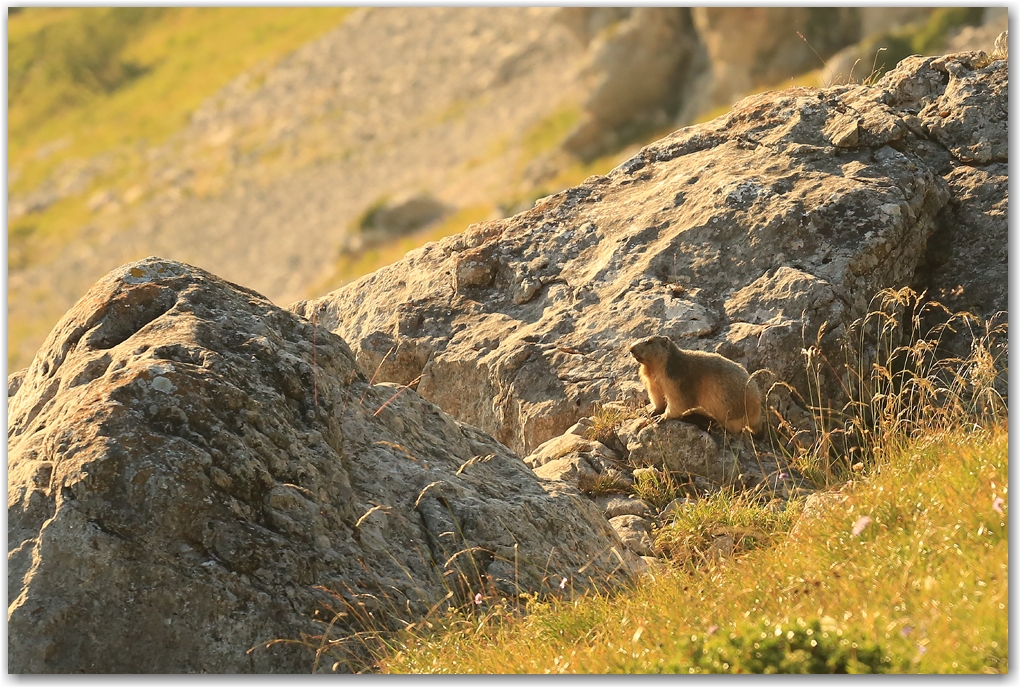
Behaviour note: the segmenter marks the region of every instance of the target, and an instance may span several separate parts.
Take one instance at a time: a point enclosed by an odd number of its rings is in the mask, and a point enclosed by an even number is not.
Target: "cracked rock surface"
[[[627,344],[652,333],[671,336],[681,347],[720,352],[754,371],[765,369],[809,398],[803,351],[825,325],[821,350],[838,362],[840,337],[850,320],[864,315],[879,289],[904,286],[979,296],[982,309],[1006,302],[1006,104],[1008,64],[977,52],[906,60],[874,86],[848,85],[824,89],[794,88],[747,97],[717,120],[680,130],[648,146],[613,171],[537,202],[534,208],[513,217],[474,225],[463,233],[409,252],[402,260],[323,297],[293,304],[291,309],[328,327],[348,341],[364,374],[402,384],[417,382],[419,393],[459,419],[479,427],[524,456],[592,411],[596,402],[642,403],[644,396]],[[831,374],[823,380],[825,394],[836,396],[841,382]]]
[[[565,576],[576,589],[625,578],[643,564],[622,545],[597,506],[568,484],[540,479],[511,451],[480,431],[456,420],[412,391],[366,383],[346,342],[249,291],[182,263],[151,258],[116,269],[95,285],[61,320],[27,371],[9,382],[8,496],[8,671],[17,672],[309,672],[314,652],[298,643],[264,644],[274,639],[305,639],[314,647],[336,610],[358,609],[379,627],[424,615],[452,591],[451,604],[498,592],[549,591]],[[343,620],[332,628],[332,638],[359,628]]]

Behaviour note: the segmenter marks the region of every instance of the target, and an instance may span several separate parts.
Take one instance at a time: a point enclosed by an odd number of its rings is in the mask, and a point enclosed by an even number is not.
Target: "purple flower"
[[[778,479],[781,480],[785,480],[787,477],[787,473],[783,472],[780,472],[778,475]]]
[[[851,532],[852,536],[857,536],[861,534],[864,530],[872,521],[870,517],[865,515],[860,517],[855,523],[853,527]]]
[[[1002,505],[1004,505],[1004,500],[1000,497],[996,497],[992,503],[992,509],[1001,515],[1005,514],[1002,509]]]

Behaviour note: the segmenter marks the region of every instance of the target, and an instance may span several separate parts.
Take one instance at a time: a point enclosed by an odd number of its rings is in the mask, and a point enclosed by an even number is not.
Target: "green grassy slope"
[[[39,211],[8,219],[9,269],[19,269],[40,260],[48,250],[75,239],[78,230],[90,220],[89,196],[100,188],[116,188],[123,194],[145,170],[144,150],[160,144],[187,124],[189,116],[202,102],[247,69],[274,61],[339,24],[352,8],[81,8],[27,8],[9,17],[8,150],[9,190],[12,196],[28,194],[45,182],[74,176],[75,170],[94,166],[87,182]]]
[[[28,190],[51,173],[64,159],[92,156],[110,149],[143,141],[153,146],[186,124],[189,114],[204,100],[235,77],[261,61],[273,61],[338,25],[352,8],[300,8],[180,7],[170,8],[28,8],[8,19],[9,77],[9,164],[20,171],[13,190]],[[50,154],[39,154],[41,147],[70,135],[71,141]]]
[[[655,575],[621,596],[528,603],[526,616],[499,602],[393,641],[382,666],[388,672],[571,673],[866,671],[940,673],[1006,672],[1008,668],[1008,618],[1007,433],[1004,427],[975,433],[953,432],[914,442],[875,464],[870,474],[832,493],[839,495],[772,546],[692,569],[675,567]],[[865,515],[871,520],[857,536],[853,529]]]

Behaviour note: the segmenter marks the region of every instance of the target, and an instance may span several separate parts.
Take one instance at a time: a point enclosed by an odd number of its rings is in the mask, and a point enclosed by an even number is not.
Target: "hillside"
[[[690,533],[677,552],[696,550],[714,537],[733,536],[744,540],[739,555],[661,569],[634,589],[613,598],[590,596],[582,600],[504,601],[489,598],[481,608],[446,619],[434,627],[382,636],[372,645],[384,673],[492,673],[583,674],[714,673],[846,673],[997,674],[1008,672],[1008,596],[1007,435],[1002,427],[989,433],[934,435],[884,456],[872,471],[809,501],[803,512],[774,514],[744,502],[719,498],[713,507],[688,506],[676,519],[676,530]]]
[[[959,25],[983,21],[980,13],[856,10],[838,18],[842,32],[830,31],[832,10],[759,11],[748,16],[728,10],[498,9],[190,8],[150,9],[31,8],[10,14],[8,371],[27,365],[53,323],[101,275],[125,261],[156,254],[196,264],[256,289],[280,304],[322,293],[401,256],[409,248],[461,230],[474,221],[510,215],[544,196],[614,167],[650,139],[728,106],[747,91],[759,91],[813,70],[808,80],[836,78],[817,61],[876,30],[901,32],[886,41],[924,33],[924,50],[939,50],[942,36],[956,35],[954,49],[984,46],[997,34]],[[367,252],[343,252],[349,238],[372,208],[422,193],[443,208],[438,218],[412,226],[411,236],[386,241]],[[752,25],[762,30],[744,34],[741,51],[726,50],[726,36]],[[757,69],[763,59],[776,62],[772,70]]]
[[[545,119],[562,110],[567,116],[579,97],[570,77],[570,56],[580,52],[547,16],[554,10],[361,10],[298,51],[244,70],[187,114],[185,125],[160,142],[130,141],[141,150],[119,169],[116,148],[112,170],[78,182],[91,207],[61,219],[59,201],[34,215],[18,208],[46,202],[37,190],[20,199],[29,179],[21,181],[17,156],[13,159],[11,271],[9,285],[12,365],[25,365],[39,341],[39,323],[50,324],[95,279],[118,264],[150,254],[167,255],[210,268],[229,279],[248,284],[283,304],[305,295],[330,278],[346,228],[373,202],[406,189],[431,192],[464,215],[463,224],[493,215],[498,200],[513,203],[525,164],[556,142],[558,121]],[[56,189],[74,185],[61,177],[84,174],[74,167],[56,172]],[[68,231],[77,239],[64,247],[58,239]],[[549,62],[563,63],[564,69],[538,69]],[[87,116],[102,120],[102,109]]]

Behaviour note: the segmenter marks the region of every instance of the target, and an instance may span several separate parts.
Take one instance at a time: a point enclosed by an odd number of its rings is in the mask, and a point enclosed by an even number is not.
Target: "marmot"
[[[691,410],[706,415],[719,422],[730,433],[740,433],[746,425],[756,434],[761,430],[761,398],[760,391],[743,366],[718,354],[692,350],[681,350],[666,336],[652,336],[637,341],[629,348],[630,352],[640,364],[640,376],[653,406],[652,413],[666,419],[680,418]]]

